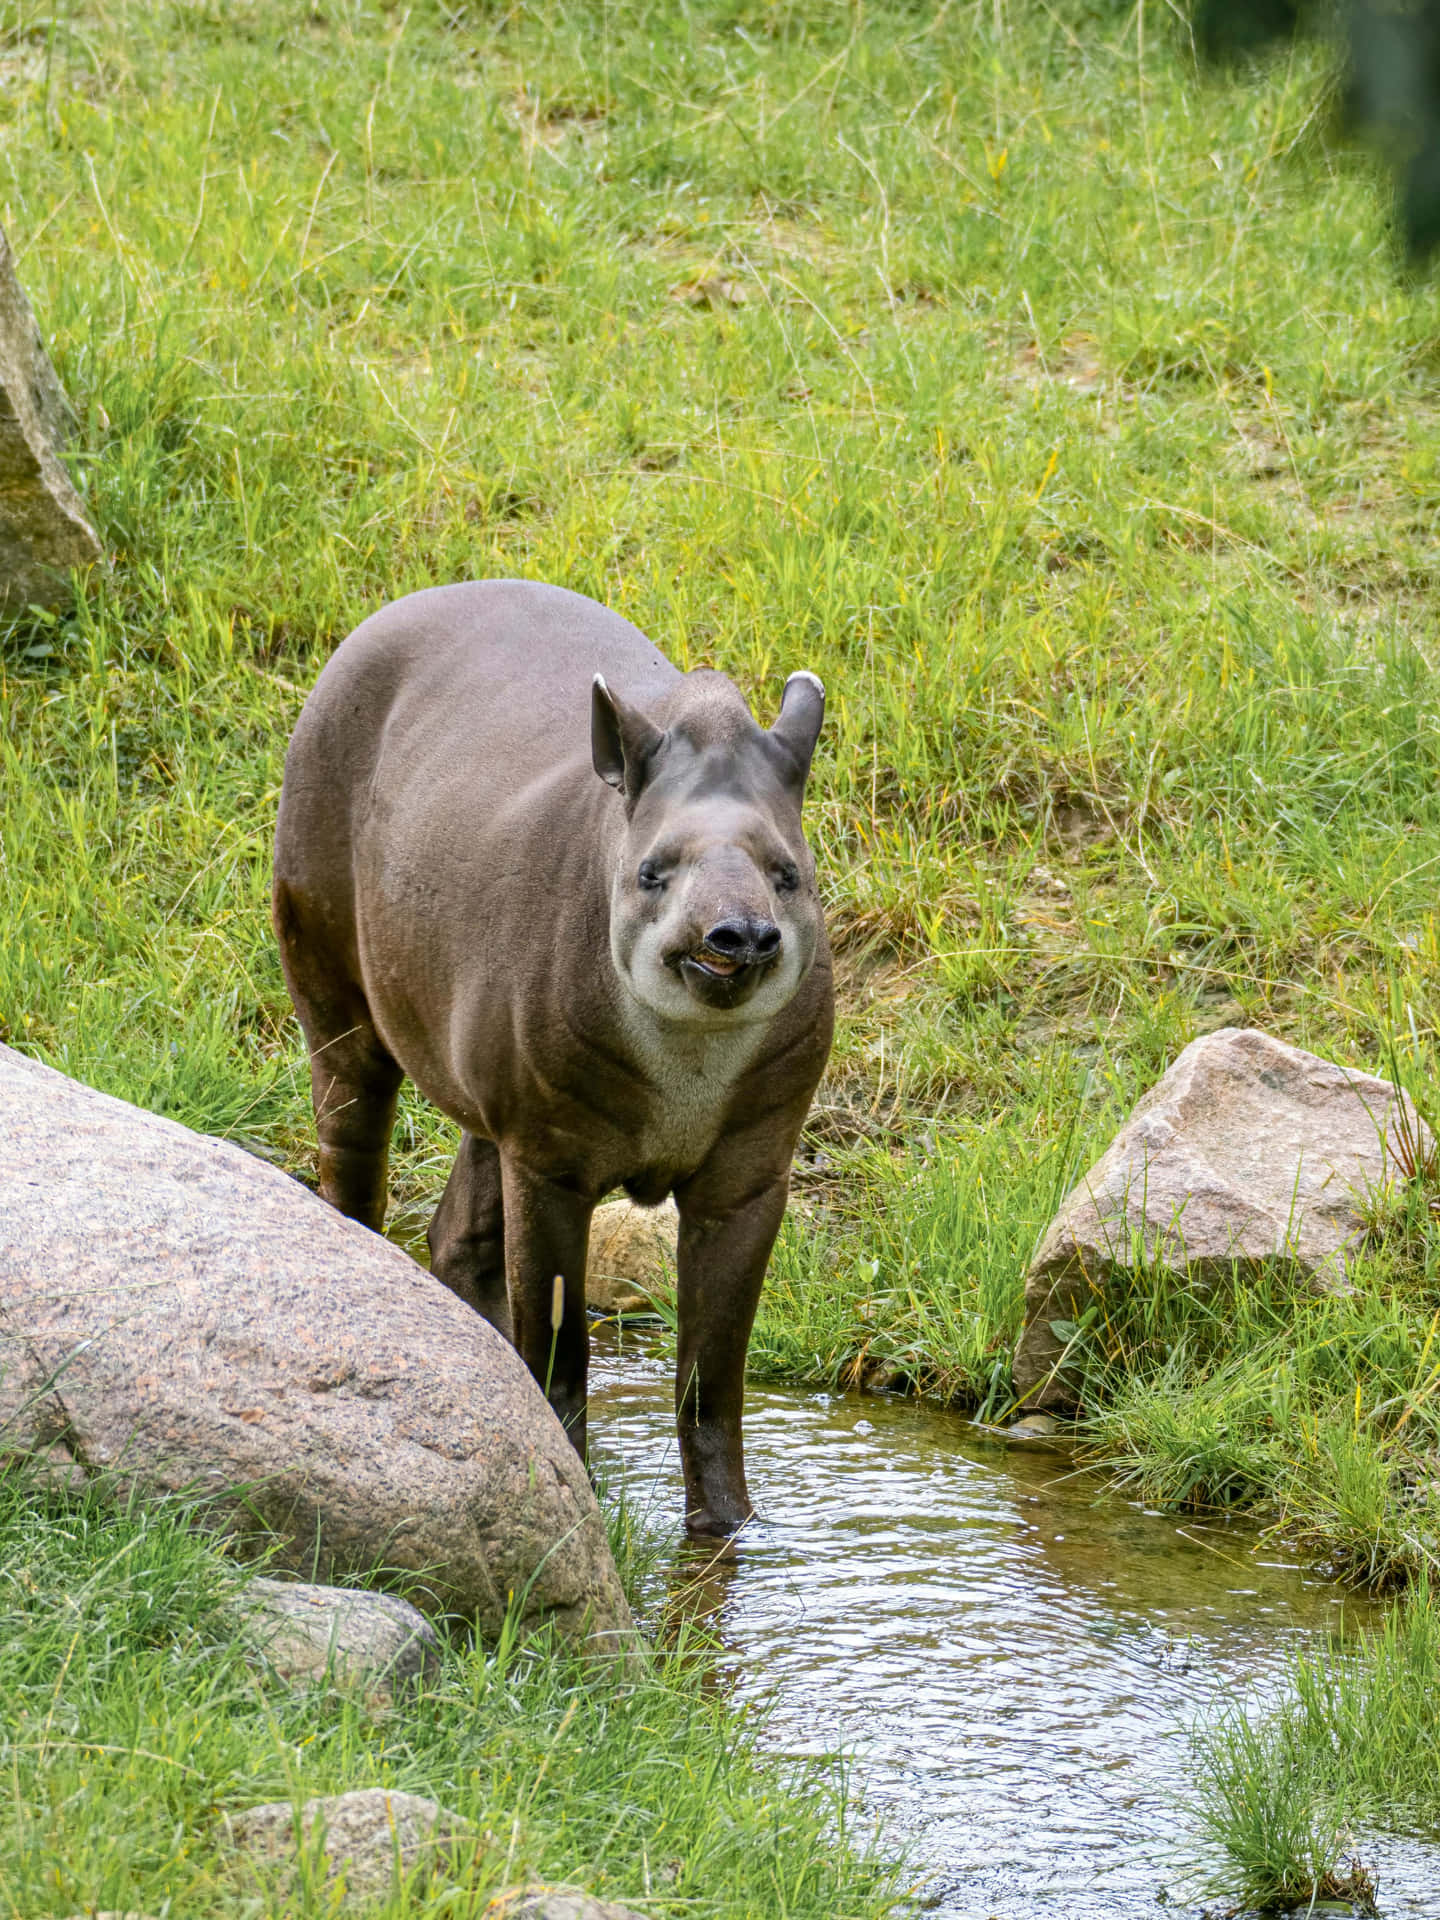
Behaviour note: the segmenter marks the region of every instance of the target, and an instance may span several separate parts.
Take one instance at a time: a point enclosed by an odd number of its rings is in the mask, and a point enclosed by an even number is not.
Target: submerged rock
[[[1257,1031],[1231,1028],[1195,1040],[1137,1106],[1110,1148],[1069,1194],[1041,1244],[1026,1278],[1025,1323],[1013,1371],[1016,1392],[1032,1409],[1073,1405],[1074,1390],[1058,1371],[1069,1328],[1123,1276],[1145,1271],[1161,1283],[1205,1292],[1234,1273],[1282,1272],[1313,1288],[1345,1285],[1347,1257],[1365,1237],[1367,1212],[1388,1185],[1405,1176],[1408,1139],[1428,1149],[1431,1138],[1403,1095],[1388,1081],[1349,1070]]]
[[[63,609],[71,600],[69,572],[97,564],[102,558],[100,544],[60,458],[70,420],[68,407],[47,355],[34,315],[16,276],[9,242],[0,230],[0,616],[15,616],[32,604],[47,609]]]
[[[603,1313],[628,1313],[652,1311],[656,1300],[673,1296],[679,1217],[674,1201],[669,1199],[657,1208],[642,1208],[624,1198],[598,1206],[592,1218],[586,1281],[587,1304]]]
[[[1063,1434],[1065,1430],[1064,1423],[1053,1414],[1040,1413],[1027,1416],[1016,1421],[1005,1430],[1008,1436],[1021,1440],[1049,1439]]]
[[[498,1630],[514,1595],[524,1618],[550,1617],[571,1634],[626,1635],[632,1622],[585,1469],[517,1353],[490,1325],[400,1251],[252,1155],[87,1088],[0,1046],[0,1448],[78,1480],[97,1475],[107,1487],[200,1495],[216,1522],[275,1549],[279,1565],[324,1578],[403,1570],[415,1599]]]
[[[302,1857],[310,1856],[321,1867],[327,1887],[343,1878],[347,1901],[381,1900],[440,1864],[453,1866],[464,1852],[483,1848],[485,1840],[468,1836],[463,1822],[433,1801],[407,1792],[375,1788],[313,1799],[297,1810],[290,1802],[269,1803],[226,1816],[229,1841],[257,1867],[278,1869],[287,1882],[294,1879]]]
[[[442,1646],[434,1629],[414,1607],[394,1596],[361,1590],[260,1578],[250,1582],[244,1590],[243,1601],[247,1637],[281,1678],[302,1683],[329,1677],[341,1683],[359,1685],[371,1703],[386,1707],[439,1673]]]

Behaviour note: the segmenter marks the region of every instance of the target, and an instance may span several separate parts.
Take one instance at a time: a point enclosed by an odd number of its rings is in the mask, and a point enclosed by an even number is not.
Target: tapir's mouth
[[[743,971],[746,963],[732,956],[723,955],[703,946],[689,957],[697,968],[715,978],[729,979]]]
[[[773,965],[773,956],[762,959],[748,959],[720,953],[703,945],[675,956],[672,962],[694,996],[707,1006],[720,1010],[738,1007],[770,972]]]

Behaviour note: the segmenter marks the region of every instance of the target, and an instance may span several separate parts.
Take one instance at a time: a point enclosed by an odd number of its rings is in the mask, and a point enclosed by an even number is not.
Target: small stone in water
[[[1012,1434],[1022,1437],[1042,1437],[1058,1434],[1062,1429],[1062,1422],[1053,1415],[1042,1413],[1035,1413],[1024,1417],[1012,1424],[1008,1431]]]

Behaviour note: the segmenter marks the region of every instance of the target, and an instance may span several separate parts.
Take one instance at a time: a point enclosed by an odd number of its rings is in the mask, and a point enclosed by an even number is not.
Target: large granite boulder
[[[1069,1194],[1042,1241],[1026,1279],[1025,1323],[1015,1362],[1014,1389],[1030,1408],[1073,1405],[1074,1389],[1058,1371],[1065,1331],[1126,1272],[1160,1270],[1176,1285],[1205,1290],[1236,1272],[1286,1271],[1301,1285],[1324,1288],[1345,1284],[1347,1257],[1365,1237],[1367,1209],[1386,1187],[1404,1176],[1408,1142],[1431,1143],[1422,1122],[1390,1082],[1346,1069],[1254,1030],[1223,1029],[1193,1042],[1138,1104],[1109,1149]]]
[[[613,1639],[631,1624],[586,1471],[517,1354],[491,1326],[393,1245],[341,1216],[281,1172],[243,1151],[98,1093],[0,1046],[0,1450],[36,1458],[63,1475],[106,1475],[107,1484],[203,1494],[216,1521],[277,1550],[279,1564],[321,1579],[398,1569],[418,1605],[465,1614],[493,1633],[515,1595],[525,1617],[551,1616],[567,1631]]]
[[[91,567],[102,559],[100,544],[59,456],[70,424],[66,401],[49,361],[32,311],[16,276],[8,240],[0,230],[0,618],[23,613],[29,604],[59,610],[71,602],[70,569]]]

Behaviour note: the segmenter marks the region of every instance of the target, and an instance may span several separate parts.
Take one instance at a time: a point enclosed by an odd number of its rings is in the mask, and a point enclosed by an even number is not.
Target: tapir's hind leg
[[[367,1022],[357,1021],[334,1038],[314,1048],[311,1059],[312,1094],[319,1138],[319,1193],[340,1212],[379,1232],[383,1228],[388,1194],[388,1153],[402,1073]]]
[[[286,981],[309,1046],[312,1094],[319,1139],[319,1193],[340,1212],[379,1232],[386,1211],[388,1153],[402,1071],[376,1032],[362,988],[337,963],[329,945],[306,926],[302,908],[290,889],[276,884],[274,916]]]
[[[492,1323],[509,1340],[512,1336],[505,1267],[502,1188],[499,1154],[492,1142],[465,1132],[440,1204],[430,1222],[428,1237],[433,1274]]]

